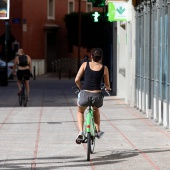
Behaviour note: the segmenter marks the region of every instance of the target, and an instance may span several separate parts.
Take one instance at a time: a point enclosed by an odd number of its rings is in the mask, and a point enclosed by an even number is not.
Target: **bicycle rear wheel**
[[[95,153],[94,152],[95,145],[95,141],[96,129],[95,124],[94,126],[94,133],[93,131],[94,136],[91,136],[91,154]]]
[[[89,131],[87,134],[87,161],[90,161],[91,147],[91,135]]]
[[[91,154],[95,153],[94,152],[95,144],[95,137],[93,136],[91,136]]]
[[[22,98],[21,94],[18,94],[19,102],[20,107],[22,104]]]
[[[22,89],[21,95],[22,101],[21,106],[23,104],[24,107],[28,106],[27,105],[27,100],[26,93],[26,89],[24,85],[23,84]]]
[[[27,105],[27,100],[25,96],[24,101],[24,107],[28,106]]]
[[[27,100],[26,91],[24,89],[23,102],[24,107],[28,106],[27,105]]]

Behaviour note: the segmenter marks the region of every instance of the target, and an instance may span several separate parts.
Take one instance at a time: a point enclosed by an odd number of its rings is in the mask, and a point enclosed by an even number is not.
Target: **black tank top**
[[[101,83],[104,73],[104,66],[98,71],[94,71],[90,69],[89,62],[87,62],[87,63],[84,74],[84,83],[82,87],[82,90],[101,90],[101,86],[100,88]]]
[[[18,56],[19,62],[18,66],[28,66],[29,64],[28,63],[28,59],[26,55],[20,55]]]

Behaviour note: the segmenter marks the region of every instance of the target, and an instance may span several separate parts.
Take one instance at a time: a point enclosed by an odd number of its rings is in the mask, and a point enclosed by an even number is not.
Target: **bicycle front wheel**
[[[87,161],[90,161],[91,147],[91,135],[89,131],[87,134]]]

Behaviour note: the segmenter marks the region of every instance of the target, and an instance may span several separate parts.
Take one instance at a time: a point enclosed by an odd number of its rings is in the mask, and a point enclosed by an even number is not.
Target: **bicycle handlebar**
[[[81,91],[80,90],[77,86],[73,86],[75,87],[72,87],[72,89],[77,89],[75,92],[75,94],[77,94]]]
[[[103,90],[108,94],[109,97],[110,95],[111,88],[110,90],[106,89],[106,86],[104,84],[103,87],[100,89]]]

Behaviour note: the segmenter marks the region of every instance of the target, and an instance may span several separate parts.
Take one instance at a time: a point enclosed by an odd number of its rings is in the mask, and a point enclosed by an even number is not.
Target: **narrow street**
[[[60,79],[53,77],[40,76],[35,80],[31,80],[31,93],[28,107],[22,107],[18,105],[17,88],[15,80],[10,81],[7,87],[0,86],[0,169],[4,170],[9,169],[24,170],[28,169],[45,170],[54,170],[58,169],[67,170],[88,170],[92,169],[101,170],[105,169],[110,170],[170,170],[170,164],[169,160],[170,152],[170,133],[165,129],[146,117],[146,115],[131,107],[125,104],[124,99],[117,98],[116,96],[105,96],[104,105],[101,109],[101,128],[105,133],[101,140],[96,139],[95,153],[91,157],[91,162],[86,161],[86,144],[76,145],[75,140],[78,133],[76,118],[76,96],[72,88],[74,85],[74,79]]]

